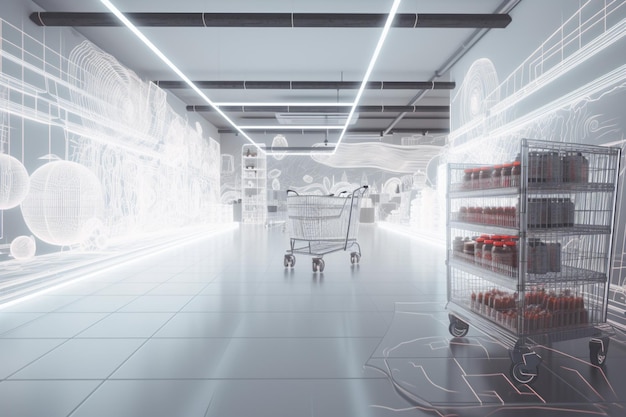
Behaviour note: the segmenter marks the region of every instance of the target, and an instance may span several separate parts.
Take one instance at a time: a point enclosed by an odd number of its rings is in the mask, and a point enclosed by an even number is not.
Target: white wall
[[[27,18],[31,12],[40,10],[35,4],[27,1],[3,2],[0,11],[0,47],[5,55],[0,64],[0,152],[16,157],[31,177],[29,194],[19,207],[1,207],[0,234],[3,243],[9,243],[19,235],[35,235],[39,253],[58,250],[63,246],[82,246],[93,224],[109,238],[131,238],[137,235],[201,223],[222,221],[225,212],[220,206],[219,136],[216,128],[198,115],[186,113],[184,103],[125,68],[116,59],[87,41],[75,30],[64,28],[40,28]],[[68,168],[71,181],[60,180],[51,188],[51,182],[42,181],[42,189],[38,189],[33,174],[39,168],[55,162],[55,158],[75,163],[88,169],[79,175],[75,164],[55,165]],[[48,194],[54,195],[54,204],[45,199]],[[87,195],[86,190],[96,188],[97,192]]]

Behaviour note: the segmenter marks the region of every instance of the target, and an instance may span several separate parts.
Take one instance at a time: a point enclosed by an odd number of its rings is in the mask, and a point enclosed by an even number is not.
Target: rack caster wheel
[[[510,357],[512,362],[510,372],[512,379],[521,384],[530,384],[535,381],[538,376],[538,368],[542,358],[528,347],[523,345],[520,339],[510,353]]]
[[[452,315],[449,315],[450,324],[448,329],[451,335],[458,338],[463,337],[468,333],[469,329],[469,325]]]
[[[510,373],[511,377],[519,384],[530,384],[535,381],[538,376],[538,367],[528,367],[523,362],[519,363],[511,363]]]
[[[296,262],[295,256],[291,255],[285,255],[284,258],[284,266],[287,267],[294,267]]]
[[[589,343],[590,355],[590,361],[593,365],[598,366],[602,366],[605,364],[608,351],[609,341],[609,336],[602,336],[604,337],[595,338],[591,339]]]
[[[312,266],[313,272],[323,272],[325,265],[325,263],[323,259],[321,258],[313,258],[312,262]]]
[[[350,260],[351,264],[358,264],[361,256],[357,253],[356,252],[352,252],[350,256]]]

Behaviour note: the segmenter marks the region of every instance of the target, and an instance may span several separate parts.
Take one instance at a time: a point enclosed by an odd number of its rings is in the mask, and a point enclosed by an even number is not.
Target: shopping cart
[[[314,272],[323,272],[325,264],[322,255],[337,251],[350,249],[356,246],[356,251],[351,252],[350,259],[352,264],[359,262],[361,255],[360,246],[356,239],[358,231],[361,200],[368,189],[367,184],[354,190],[351,194],[345,193],[338,196],[300,195],[292,190],[287,190],[287,228],[290,235],[290,248],[284,258],[284,267],[294,267],[296,260],[294,253],[312,255],[312,267]]]

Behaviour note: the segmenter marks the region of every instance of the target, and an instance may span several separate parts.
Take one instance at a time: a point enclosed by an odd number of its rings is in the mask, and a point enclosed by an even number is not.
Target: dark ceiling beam
[[[428,133],[435,134],[449,134],[449,128],[396,128],[389,132],[385,133],[380,129],[370,128],[354,128],[347,130],[346,134],[372,134],[381,136],[390,135],[395,133],[400,134],[424,134]],[[281,129],[273,129],[269,126],[268,129],[254,129],[254,135],[269,134],[273,135],[278,134],[283,134],[287,132],[305,134],[315,134],[319,135],[324,133],[324,130],[305,130],[296,128],[290,129],[285,128]],[[233,128],[218,128],[218,134],[238,134],[238,131]]]
[[[240,112],[293,113],[348,113],[349,108],[344,106],[221,106],[220,109],[225,112]],[[376,106],[361,105],[356,107],[356,112],[370,113],[395,112],[399,112],[416,113],[420,112],[437,113],[444,112],[448,113],[451,107],[447,105],[441,105],[399,106],[392,105]],[[211,112],[215,110],[209,105],[188,105],[185,109],[189,112]]]
[[[165,13],[132,12],[124,14],[137,26],[144,27],[210,27],[321,28],[379,28],[384,26],[388,14],[378,13],[367,14],[359,13],[351,14],[331,13]],[[393,27],[400,28],[505,28],[511,21],[509,14],[431,14],[402,13],[395,16]],[[30,16],[31,21],[40,26],[103,27],[122,26],[121,22],[112,13],[84,12],[34,12]]]
[[[359,81],[239,81],[235,80],[227,81],[212,81],[200,80],[192,82],[199,88],[204,89],[239,89],[243,90],[272,89],[295,90],[340,90],[359,89],[361,84]],[[372,90],[451,90],[455,88],[456,82],[440,81],[435,82],[429,81],[372,81],[367,83],[366,88]],[[186,82],[175,80],[173,81],[161,80],[157,80],[153,83],[164,89],[175,89],[190,88]]]
[[[300,152],[304,151],[317,152],[331,152],[335,150],[335,146],[315,147],[307,147],[289,146],[287,147],[270,147],[269,151],[274,152],[287,152],[285,153],[294,152]]]
[[[451,119],[449,115],[436,116],[434,115],[422,115],[410,113],[410,114],[405,115],[404,120],[443,120],[447,121]],[[375,115],[375,116],[359,114],[358,120],[361,121],[368,120],[383,121],[387,120],[391,120],[395,118],[395,113],[385,113],[387,114]],[[267,115],[258,115],[260,116],[252,115],[249,116],[245,115],[239,117],[240,120],[251,121],[267,121],[271,120],[275,122],[276,120],[274,115],[269,116]]]
[[[473,48],[473,46],[477,43],[488,33],[491,28],[485,27],[480,28],[476,28],[468,38],[461,45],[444,63],[440,68],[436,70],[430,79],[433,82],[444,75]],[[503,0],[500,4],[494,11],[494,15],[506,15],[514,9],[521,0]],[[394,127],[398,123],[402,120],[407,113],[402,111],[384,130],[384,134],[390,132]],[[421,90],[415,94],[413,98],[406,104],[410,105],[415,105],[427,94],[428,90]]]

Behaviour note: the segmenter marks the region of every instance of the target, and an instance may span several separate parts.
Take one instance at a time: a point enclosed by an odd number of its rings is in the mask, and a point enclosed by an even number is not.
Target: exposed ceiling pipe
[[[193,81],[196,86],[203,89],[241,89],[245,90],[260,89],[308,90],[320,90],[324,89],[339,90],[358,89],[362,83],[353,81]],[[434,82],[432,81],[376,81],[368,82],[366,88],[376,90],[453,90],[457,83],[445,81]],[[176,80],[168,81],[158,80],[153,82],[158,86],[164,89],[169,89],[190,88],[185,82]]]
[[[136,26],[143,27],[257,27],[312,28],[382,28],[387,17],[386,13],[373,13],[369,14],[359,13],[243,13],[162,13],[130,12],[125,14]],[[510,15],[502,14],[430,14],[405,13],[397,14],[392,27],[399,28],[505,28],[511,21]],[[30,15],[31,21],[40,26],[105,27],[117,27],[123,25],[112,13],[86,12],[35,12]]]
[[[482,28],[480,29],[476,29],[470,36],[445,62],[433,75],[429,80],[433,82],[446,73],[479,41],[487,34],[490,28]],[[497,14],[502,13],[508,17],[508,13],[522,0],[504,0],[493,13]],[[399,121],[403,119],[407,112],[402,112],[397,116],[383,132],[385,135],[389,133]],[[408,105],[414,105],[422,99],[428,90],[419,91],[410,101]]]
[[[395,133],[402,134],[421,134],[421,135],[429,133],[434,134],[449,134],[449,128],[404,128],[394,129],[389,133],[385,134],[381,131],[373,128],[356,128],[354,129],[348,129],[347,134],[374,134],[380,136],[390,135]],[[315,131],[299,129],[300,128],[287,129],[289,128],[273,129],[269,126],[268,129],[255,129],[255,134],[266,134],[268,135],[283,134],[287,131],[291,133],[309,134],[320,134],[320,130]],[[236,130],[232,128],[221,128],[217,130],[219,134],[237,134]]]
[[[338,106],[220,106],[220,109],[225,112],[256,112],[297,113],[346,113],[346,107]],[[374,105],[376,106],[363,105],[357,107],[355,111],[360,112],[380,113],[387,112],[399,112],[412,113],[425,112],[432,113],[449,112],[450,108],[449,105],[415,106]],[[207,105],[187,105],[186,110],[190,112],[209,112],[214,111],[212,107]]]

